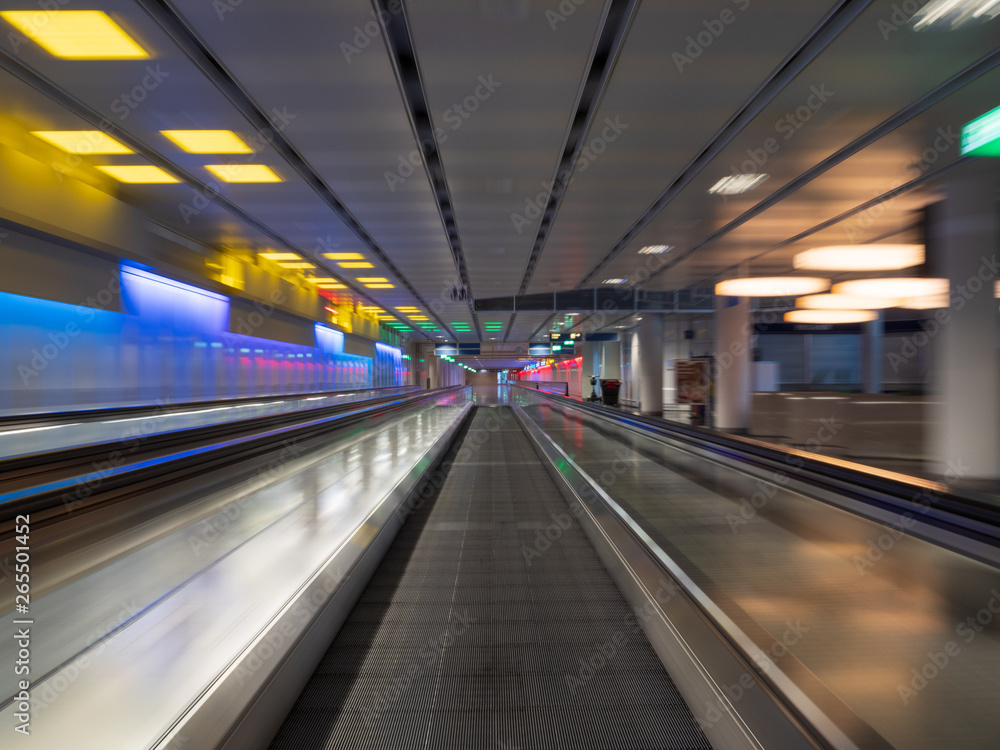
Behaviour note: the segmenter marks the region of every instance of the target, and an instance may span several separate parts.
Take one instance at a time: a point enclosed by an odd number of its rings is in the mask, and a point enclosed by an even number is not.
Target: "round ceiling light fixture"
[[[866,279],[847,281],[836,284],[833,288],[834,294],[843,294],[867,297],[877,297],[895,299],[903,299],[947,295],[949,290],[948,279],[938,278],[910,277],[888,278]]]
[[[874,244],[870,245],[840,245],[813,248],[796,254],[792,262],[796,269],[834,271],[880,271],[899,270],[923,264],[925,256],[924,246],[915,244]]]
[[[912,297],[899,300],[897,306],[901,308],[923,310],[945,308],[949,306],[950,302],[947,294],[941,294],[918,297]]]
[[[805,309],[824,310],[867,310],[883,309],[897,306],[898,301],[890,298],[866,297],[842,294],[817,294],[796,298],[796,307]]]
[[[869,310],[853,310],[833,309],[829,310],[809,309],[788,311],[784,316],[784,321],[788,322],[808,324],[830,324],[867,322],[877,319],[879,313]]]
[[[715,286],[715,294],[721,296],[754,297],[793,297],[823,292],[830,288],[830,281],[824,278],[810,277],[790,277],[756,277],[733,279],[720,282]]]

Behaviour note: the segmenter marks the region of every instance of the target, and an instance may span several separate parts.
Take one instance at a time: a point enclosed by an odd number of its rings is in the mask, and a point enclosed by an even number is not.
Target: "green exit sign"
[[[1000,106],[999,107],[962,126],[961,155],[1000,157]]]

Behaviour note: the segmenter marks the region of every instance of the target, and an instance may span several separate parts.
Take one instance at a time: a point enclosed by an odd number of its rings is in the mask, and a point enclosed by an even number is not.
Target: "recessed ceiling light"
[[[363,254],[356,252],[338,252],[334,253],[324,253],[324,257],[333,260],[363,260],[364,258]]]
[[[66,152],[76,154],[93,154],[97,155],[112,154],[129,154],[134,151],[102,131],[84,130],[82,131],[33,131],[32,134]]]
[[[808,277],[753,277],[749,278],[732,279],[718,283],[715,288],[716,295],[723,296],[752,297],[787,297],[811,294],[826,291],[830,286],[830,281],[822,278]]]
[[[916,244],[874,244],[868,245],[829,246],[813,248],[796,254],[793,260],[794,267],[798,269],[841,271],[874,271],[899,270],[919,265],[924,262],[924,246]]]
[[[673,249],[673,246],[665,245],[649,245],[641,248],[638,252],[639,254],[656,255],[665,253]]]
[[[372,289],[390,289],[394,288],[394,284],[365,284],[366,287]]]
[[[165,130],[160,132],[186,152],[196,154],[228,154],[251,153],[252,149],[234,132],[229,130]]]
[[[263,253],[258,253],[259,257],[269,260],[276,261],[287,261],[300,260],[301,256],[295,253],[271,252],[261,252]]]
[[[878,313],[870,310],[846,310],[842,309],[830,310],[818,310],[805,309],[790,311],[784,314],[784,321],[808,324],[827,324],[850,323],[869,322],[878,318]]]
[[[340,283],[339,280],[333,277],[307,277],[306,280],[307,282],[319,284],[324,283]]]
[[[26,11],[1,11],[0,16],[55,57],[66,59],[94,60],[101,59],[139,59],[148,57],[148,53],[105,13],[97,10],[30,10]]]
[[[709,194],[732,195],[745,193],[753,189],[761,184],[768,179],[771,175],[763,174],[736,174],[730,175],[721,179],[708,189]]]
[[[281,262],[277,264],[283,268],[290,269],[312,269],[316,267],[313,263],[298,261],[296,262]]]
[[[206,165],[206,168],[222,181],[230,183],[272,183],[281,182],[281,178],[268,166],[259,164],[238,164],[234,165]]]
[[[388,279],[383,277],[357,277],[357,281],[364,283],[384,283],[388,282]]]
[[[612,285],[620,285],[626,283],[626,279],[622,278],[616,278],[609,278],[602,281],[603,284]]]
[[[179,183],[178,179],[159,167],[148,165],[101,165],[96,168],[123,183],[138,184],[158,184]]]
[[[931,28],[939,28],[954,30],[971,24],[987,22],[1000,14],[1000,0],[931,0],[912,16],[911,21],[916,32]]]
[[[347,269],[359,269],[374,268],[374,264],[367,262],[340,262],[337,266]]]

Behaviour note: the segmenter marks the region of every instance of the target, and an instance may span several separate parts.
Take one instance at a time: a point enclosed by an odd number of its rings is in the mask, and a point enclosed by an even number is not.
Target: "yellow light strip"
[[[238,164],[234,165],[206,165],[206,168],[222,181],[230,183],[272,183],[281,182],[281,178],[268,166],[259,164]]]
[[[30,10],[26,11],[1,11],[0,16],[55,57],[66,59],[91,60],[106,59],[139,59],[149,57],[148,53],[105,13],[97,10]]]
[[[316,267],[314,264],[307,262],[283,262],[278,264],[283,268],[290,269],[312,269]]]
[[[357,281],[364,283],[387,283],[389,279],[382,277],[358,277]]]
[[[88,130],[81,131],[32,131],[33,135],[68,153],[101,155],[110,154],[130,154],[134,151],[102,131]]]
[[[101,165],[96,168],[123,183],[134,184],[158,184],[179,183],[178,179],[159,167],[148,165]]]
[[[395,285],[391,284],[365,284],[366,288],[375,289],[393,289]]]
[[[234,132],[229,130],[163,130],[162,134],[186,152],[196,154],[228,154],[251,153],[252,149]]]
[[[271,252],[261,252],[263,253],[258,253],[259,257],[269,260],[276,261],[289,261],[300,260],[301,256],[295,253]]]
[[[368,262],[341,262],[337,265],[346,269],[363,269],[374,268],[374,265]]]
[[[360,253],[354,252],[337,252],[333,253],[325,253],[324,255],[327,259],[343,261],[356,260],[363,260],[364,256]]]

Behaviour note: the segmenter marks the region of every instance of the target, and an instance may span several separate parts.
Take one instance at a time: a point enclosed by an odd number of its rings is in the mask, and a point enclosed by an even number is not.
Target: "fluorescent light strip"
[[[102,131],[84,130],[80,131],[31,131],[33,135],[68,153],[87,155],[130,154],[135,152]]]
[[[252,149],[234,132],[229,130],[165,130],[160,132],[185,152],[195,154],[239,154],[252,153]]]
[[[95,168],[123,183],[130,184],[164,184],[179,183],[179,179],[158,167],[150,165],[100,165]]]
[[[221,180],[228,183],[277,183],[283,180],[268,166],[260,164],[236,164],[234,165],[208,165],[204,167]]]
[[[141,59],[149,57],[148,53],[133,39],[106,13],[96,10],[36,10],[22,11],[0,11],[0,16],[56,58],[83,60]]]

